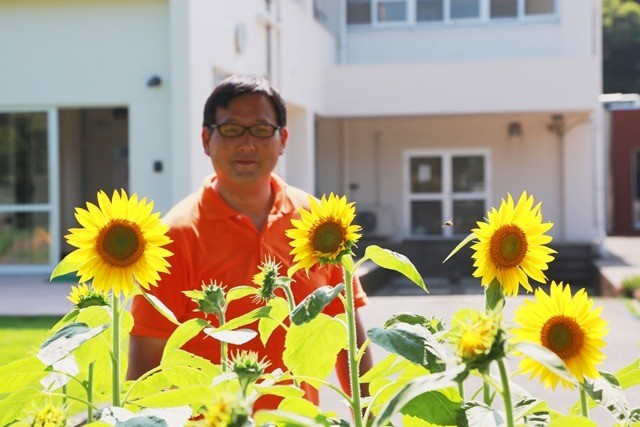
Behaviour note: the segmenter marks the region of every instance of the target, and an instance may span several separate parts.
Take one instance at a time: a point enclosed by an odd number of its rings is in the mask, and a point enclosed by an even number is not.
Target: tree
[[[640,93],[640,0],[603,0],[603,93]]]

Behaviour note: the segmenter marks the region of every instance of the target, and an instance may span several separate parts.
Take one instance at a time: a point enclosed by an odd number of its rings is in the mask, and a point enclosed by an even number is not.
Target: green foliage
[[[603,0],[602,4],[603,20],[603,65],[604,93],[640,93],[640,4],[633,0]]]
[[[640,275],[636,275],[627,277],[621,282],[622,292],[623,296],[630,298],[634,298],[635,291],[640,289]]]

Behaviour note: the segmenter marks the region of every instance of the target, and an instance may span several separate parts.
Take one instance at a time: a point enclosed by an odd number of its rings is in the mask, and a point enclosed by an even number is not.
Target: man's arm
[[[135,335],[130,335],[129,348],[129,359],[127,375],[127,380],[133,380],[137,379],[145,373],[154,368],[160,365],[162,354],[167,340],[160,338]]]
[[[351,387],[350,385],[348,361],[348,354],[345,349],[338,354],[337,366],[336,364],[337,375],[342,388],[349,396]],[[355,311],[356,337],[357,346],[359,349],[366,340],[367,336],[358,313],[357,308]],[[370,349],[367,348],[359,364],[359,375],[361,376],[373,367],[373,361]],[[369,394],[368,385],[362,383],[360,387],[361,396],[368,396]]]

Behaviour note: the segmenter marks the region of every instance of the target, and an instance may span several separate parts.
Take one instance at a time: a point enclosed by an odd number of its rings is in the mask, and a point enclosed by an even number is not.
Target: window
[[[518,15],[518,4],[517,0],[491,0],[490,7],[490,18],[516,18]]]
[[[428,22],[441,21],[444,19],[444,15],[443,0],[416,0],[416,20],[419,22]]]
[[[407,19],[407,7],[406,0],[379,0],[377,4],[377,22],[405,22]]]
[[[421,238],[438,237],[457,235],[467,235],[485,215],[488,195],[488,170],[487,163],[488,153],[484,151],[466,151],[462,152],[421,150],[406,152],[406,179],[408,179],[407,214],[408,236]],[[450,226],[442,226],[449,221],[454,223]]]
[[[450,0],[451,10],[451,14],[450,12],[451,19],[461,19],[478,18],[480,15],[480,7],[479,0]]]
[[[358,24],[371,24],[371,0],[347,0],[347,24],[351,25]]]
[[[546,17],[552,17],[557,14],[557,0],[347,0],[347,25],[373,25],[389,23],[403,24],[444,23],[469,20],[475,21],[524,20],[531,18],[538,19]]]

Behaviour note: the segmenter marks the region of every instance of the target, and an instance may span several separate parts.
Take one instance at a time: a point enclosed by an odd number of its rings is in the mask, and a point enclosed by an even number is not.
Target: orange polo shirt
[[[171,265],[169,274],[162,274],[158,286],[149,291],[159,298],[174,314],[180,322],[203,315],[195,310],[198,306],[181,292],[185,290],[200,290],[203,285],[215,281],[227,290],[238,285],[251,284],[261,262],[269,255],[281,264],[280,274],[284,275],[292,263],[290,240],[284,232],[292,227],[291,218],[300,219],[298,208],[303,207],[309,210],[308,194],[289,185],[273,173],[271,184],[275,196],[272,209],[262,230],[257,230],[250,219],[229,207],[213,187],[215,175],[206,177],[203,187],[176,204],[165,216],[164,221],[170,228],[168,235],[174,241],[167,247],[174,255],[167,259]],[[168,339],[176,326],[159,313],[141,296],[135,296],[132,305],[132,313],[135,319],[132,334]],[[314,266],[309,272],[309,277],[302,269],[294,274],[291,288],[296,304],[319,287],[326,285],[335,286],[343,281],[342,269],[331,266]],[[269,371],[279,368],[287,370],[282,360],[286,331],[280,326],[271,335],[265,346],[258,336],[242,346],[228,345],[229,354],[242,350],[254,351],[270,361]],[[202,333],[184,345],[183,349],[220,364],[220,343]],[[257,303],[249,296],[230,303],[226,312],[227,321],[259,307],[262,303]],[[260,398],[254,408],[275,408],[281,399],[274,396],[265,396]],[[366,305],[366,296],[357,278],[354,282],[355,307]],[[342,313],[344,309],[340,300],[336,299],[323,311],[330,315]],[[303,384],[306,399],[318,404],[318,394],[316,390]],[[217,318],[209,315],[208,320],[217,327]],[[258,322],[245,326],[257,331]]]

